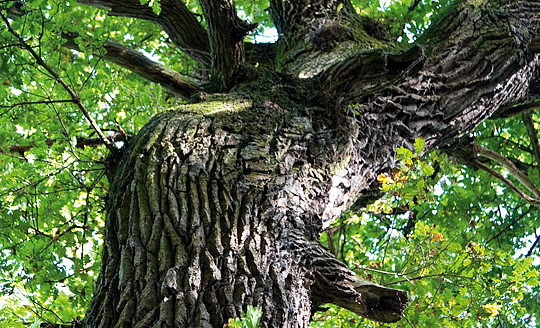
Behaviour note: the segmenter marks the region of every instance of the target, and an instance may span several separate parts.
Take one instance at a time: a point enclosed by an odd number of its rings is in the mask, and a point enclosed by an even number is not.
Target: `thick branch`
[[[530,42],[538,28],[536,18],[540,13],[540,7],[533,1],[514,2],[501,6],[491,3],[481,6],[474,6],[471,1],[464,1],[448,8],[444,19],[434,20],[430,28],[412,51],[417,56],[410,56],[411,60],[398,63],[382,51],[359,52],[354,59],[350,58],[334,65],[320,75],[323,85],[343,95],[355,113],[360,126],[360,138],[369,148],[381,152],[385,145],[384,141],[373,143],[373,134],[394,135],[393,144],[412,147],[415,138],[421,137],[426,140],[426,151],[435,147],[451,147],[470,131],[500,108],[505,108],[524,101],[529,96],[527,91],[536,80],[540,57],[528,51]],[[492,6],[498,6],[497,10],[507,13],[505,17],[498,15]]]
[[[532,198],[523,192],[508,179],[503,176],[498,172],[485,165],[477,160],[473,160],[473,164],[477,167],[485,171],[504,183],[512,190],[517,193],[520,197],[530,204],[540,206],[540,200]]]
[[[196,16],[179,0],[164,0],[160,3],[163,9],[159,16],[154,14],[152,10],[146,5],[141,5],[140,1],[134,0],[129,1],[107,0],[79,0],[79,3],[91,5],[98,7],[111,9],[108,15],[115,16],[124,16],[147,20],[158,24],[168,34],[172,41],[179,49],[187,54],[205,67],[210,69],[211,65],[210,45],[207,32],[198,21]],[[255,44],[245,43],[246,61],[253,65],[259,65],[267,67],[273,67],[273,58],[275,53],[274,44],[270,43]]]
[[[107,53],[101,56],[103,59],[119,65],[132,71],[142,77],[152,82],[160,84],[171,92],[180,96],[188,100],[194,92],[198,90],[198,86],[194,82],[189,80],[179,73],[159,63],[153,61],[146,57],[143,53],[129,48],[113,41],[109,41],[103,46]],[[69,41],[65,44],[69,49],[80,50],[74,39],[79,36],[75,34],[65,34],[64,37]]]
[[[540,101],[533,101],[513,106],[499,110],[493,114],[492,119],[507,118],[520,114],[524,114],[540,109]]]
[[[244,63],[244,54],[243,39],[250,32],[256,28],[257,24],[248,24],[240,19],[237,15],[236,9],[233,0],[201,0],[200,2],[207,24],[209,32],[212,66],[211,81],[213,88],[220,91],[229,89],[233,83],[232,79],[234,74],[238,69],[240,64]]]
[[[465,164],[471,165],[485,171],[508,186],[511,190],[515,191],[518,195],[530,204],[535,205],[540,205],[540,191],[530,180],[527,175],[518,169],[511,160],[493,151],[481,146],[472,143],[462,142],[451,149],[450,154]],[[512,181],[501,174],[484,163],[478,158],[478,154],[502,166],[508,170],[510,175],[517,179],[520,183],[533,193],[534,198],[529,196],[516,186]]]
[[[192,58],[206,67],[211,67],[210,46],[207,33],[195,16],[186,6],[182,0],[161,0],[161,6],[163,9],[159,16],[155,14],[148,5],[141,5],[139,0],[78,0],[79,3],[110,9],[109,15],[114,16],[123,16],[137,18],[147,20],[156,23],[161,26],[171,39],[173,43]]]
[[[315,256],[312,263],[315,282],[312,288],[312,296],[314,304],[332,303],[340,306],[369,319],[380,322],[395,322],[401,319],[403,311],[408,305],[408,296],[406,291],[388,288],[366,281],[356,276],[341,262],[318,245],[314,245],[307,249],[312,256]]]
[[[318,27],[326,22],[328,24],[331,20],[336,19],[338,15],[342,14],[347,11],[355,12],[349,0],[316,0],[312,1],[296,0],[282,1],[284,0],[270,0],[270,13],[279,34],[285,38],[289,42],[294,38],[298,36],[303,37],[307,34],[306,29],[308,31],[314,27]]]

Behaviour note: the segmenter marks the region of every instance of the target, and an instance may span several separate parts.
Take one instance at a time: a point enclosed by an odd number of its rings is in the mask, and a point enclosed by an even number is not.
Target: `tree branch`
[[[346,265],[338,260],[319,245],[313,243],[309,246],[306,246],[306,252],[312,256],[312,270],[314,277],[314,283],[312,287],[312,298],[314,304],[332,303],[347,309],[357,314],[365,317],[371,320],[382,322],[395,322],[401,319],[404,310],[408,305],[409,298],[406,291],[388,288],[367,281],[360,278],[347,268]]]
[[[496,152],[486,148],[479,145],[474,145],[474,149],[481,155],[494,161],[502,166],[508,170],[510,174],[514,177],[524,186],[538,199],[540,199],[540,189],[533,184],[530,180],[527,175],[520,171],[512,162],[512,161]]]
[[[526,255],[526,257],[530,257],[532,254],[532,253],[538,244],[540,240],[540,236],[537,236],[537,237],[535,241],[531,247],[530,248]]]
[[[479,161],[477,160],[473,160],[473,164],[479,168],[485,171],[504,183],[511,189],[516,192],[519,196],[530,204],[533,205],[540,205],[540,200],[532,198],[526,194],[524,193],[517,187],[508,179],[504,177],[498,172],[485,165]]]
[[[449,153],[461,162],[465,164],[474,166],[485,171],[507,185],[511,189],[516,192],[519,196],[530,204],[535,205],[540,205],[540,191],[530,180],[527,175],[518,169],[511,160],[493,151],[481,146],[475,144],[470,141],[468,142],[463,142],[453,146]],[[504,177],[503,175],[480,161],[478,154],[502,166],[508,170],[510,175],[517,179],[520,183],[533,193],[535,199],[529,196],[522,191],[510,180]]]
[[[159,63],[153,61],[148,58],[142,53],[124,46],[117,42],[113,41],[107,41],[104,47],[107,53],[101,56],[105,60],[119,65],[132,71],[142,77],[152,82],[160,84],[168,90],[188,100],[193,93],[199,89],[195,82],[191,81],[178,72],[171,69]],[[67,39],[66,47],[75,50],[80,51],[79,47],[74,41],[78,37],[78,33],[66,33],[62,36]]]
[[[532,114],[529,112],[522,114],[523,121],[526,127],[531,143],[536,161],[537,164],[540,164],[540,145],[538,137],[538,132],[535,128],[532,119]]]
[[[486,244],[488,244],[492,241],[496,239],[504,233],[504,232],[509,230],[515,224],[520,220],[530,213],[531,211],[534,207],[530,206],[529,207],[529,208],[518,217],[513,219],[506,227],[501,230],[496,234],[486,241]]]
[[[52,100],[32,101],[28,101],[16,103],[14,103],[10,105],[0,105],[0,108],[4,108],[8,109],[4,112],[0,114],[1,117],[3,115],[13,108],[19,106],[24,106],[42,104],[66,103],[73,103],[73,99],[66,99],[64,100]]]
[[[229,89],[233,84],[233,76],[245,59],[244,54],[243,39],[253,30],[257,27],[257,24],[249,24],[241,20],[237,15],[236,9],[233,0],[199,0],[202,8],[208,28],[212,61],[211,84],[216,91],[221,91]]]
[[[492,119],[508,118],[517,115],[526,113],[540,109],[540,101],[532,101],[527,103],[514,106],[507,108],[502,109],[495,112],[491,118]]]
[[[17,38],[21,44],[31,55],[34,59],[38,65],[45,69],[64,89],[70,96],[74,104],[76,104],[79,109],[83,114],[91,126],[98,135],[99,137],[108,148],[114,148],[111,143],[103,133],[99,127],[96,122],[90,115],[84,105],[83,105],[79,96],[51,67],[44,62],[40,55],[36,53],[32,47],[12,28],[6,16],[0,11],[0,16],[6,25],[9,32]]]
[[[84,148],[85,146],[92,147],[100,146],[105,144],[101,138],[90,138],[76,137],[77,141],[74,147],[80,148]],[[18,153],[22,155],[29,150],[37,146],[35,143],[30,145],[9,145],[8,147],[9,151],[7,153]],[[105,137],[109,142],[113,142],[126,141],[126,137],[122,132],[117,132],[111,135]],[[45,143],[50,147],[59,140],[57,139],[46,139]],[[1,148],[0,149],[0,154],[6,154]]]
[[[178,46],[182,51],[201,64],[205,67],[211,67],[210,46],[207,32],[199,22],[193,12],[190,11],[181,0],[161,0],[162,12],[157,16],[148,5],[141,5],[140,0],[78,0],[79,3],[110,9],[109,15],[114,16],[121,16],[137,18],[146,20],[159,24],[169,36],[174,44]]]

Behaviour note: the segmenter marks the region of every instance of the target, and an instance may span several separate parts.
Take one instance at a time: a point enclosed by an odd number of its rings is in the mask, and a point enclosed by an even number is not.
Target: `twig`
[[[62,127],[63,133],[66,139],[67,142],[68,140],[69,147],[73,156],[78,160],[80,160],[80,159],[77,155],[74,149],[74,144],[73,146],[69,139],[69,135],[66,127],[61,117],[59,112],[54,104],[51,104],[51,106],[56,114],[57,118],[58,121],[61,127]]]
[[[75,147],[79,148],[83,148],[86,146],[93,147],[98,146],[104,144],[103,139],[99,138],[84,138],[78,137]],[[8,145],[9,153],[17,153],[22,154],[31,149],[37,146],[34,143],[29,145]],[[125,136],[122,132],[117,132],[111,135],[105,137],[110,142],[121,141],[125,140]],[[49,147],[53,144],[59,140],[55,139],[48,139],[44,141]],[[7,154],[1,148],[0,150],[0,154]]]
[[[531,205],[528,210],[523,213],[518,217],[512,220],[507,226],[507,227],[498,232],[497,234],[493,236],[488,240],[487,240],[485,244],[488,244],[493,240],[497,238],[515,224],[529,213],[530,213],[533,208]]]
[[[535,241],[531,247],[526,255],[526,257],[530,257],[532,254],[532,253],[538,244],[540,240],[540,236],[537,236],[536,240]]]
[[[6,108],[11,109],[18,106],[35,105],[40,104],[44,104],[63,103],[71,103],[74,101],[71,99],[65,99],[63,100],[51,100],[35,101],[31,101],[15,103],[8,106],[6,105],[0,105],[0,108]]]
[[[409,320],[404,314],[403,317],[406,321],[412,328],[416,328]]]
[[[447,276],[459,278],[464,278],[475,281],[474,280],[476,279],[473,277],[469,277],[463,276],[456,274],[445,273],[442,273],[438,274],[433,274],[404,279],[383,284],[383,286],[387,286],[401,283],[405,282],[409,282],[426,278],[444,278]]]
[[[538,132],[534,126],[532,119],[532,112],[522,113],[522,118],[527,130],[531,143],[537,164],[540,164],[540,143],[538,137]]]
[[[113,144],[107,138],[101,130],[94,119],[91,116],[88,111],[82,103],[80,97],[50,66],[46,64],[40,55],[36,53],[32,47],[12,28],[6,16],[0,11],[0,16],[6,25],[9,32],[15,36],[21,44],[32,56],[36,61],[36,63],[47,71],[66,91],[83,114],[91,126],[95,131],[104,144],[110,149],[114,149]]]

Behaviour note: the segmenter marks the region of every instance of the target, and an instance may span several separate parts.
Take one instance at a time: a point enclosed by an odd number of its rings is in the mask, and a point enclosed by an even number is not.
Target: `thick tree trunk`
[[[352,137],[359,134],[354,120],[343,116],[332,122],[324,108],[291,103],[289,109],[265,97],[256,104],[242,98],[218,99],[209,103],[182,107],[155,117],[138,136],[120,165],[112,188],[99,289],[87,317],[87,327],[222,327],[228,319],[240,316],[248,304],[264,310],[264,327],[306,327],[314,305],[332,302],[379,321],[392,322],[398,320],[407,303],[406,293],[362,282],[317,242],[323,217],[334,217],[343,207],[342,191],[354,184],[356,188],[372,180],[357,170],[357,164],[352,161],[359,145]],[[311,96],[305,88],[297,97],[308,102]],[[276,93],[285,99],[284,89]],[[339,120],[340,130],[332,127]]]
[[[398,146],[411,146],[417,136],[426,139],[427,150],[441,146],[450,147],[498,109],[520,102],[528,96],[529,86],[538,76],[539,58],[528,49],[532,36],[537,33],[540,8],[536,3],[513,2],[499,8],[490,6],[476,7],[479,1],[463,1],[445,16],[443,21],[414,48],[404,53],[388,54],[381,50],[362,51],[352,55],[341,55],[339,63],[316,60],[314,65],[299,63],[310,56],[291,56],[297,46],[281,44],[277,52],[291,60],[280,60],[280,65],[301,76],[303,72],[314,72],[315,78],[301,81],[286,74],[266,73],[236,89],[234,94],[211,96],[203,103],[178,108],[155,116],[132,142],[113,172],[101,272],[96,293],[85,320],[86,327],[223,327],[229,318],[238,317],[250,304],[263,310],[263,327],[307,327],[312,312],[322,303],[333,303],[377,321],[392,322],[399,320],[408,302],[406,293],[361,281],[342,263],[338,261],[317,242],[322,224],[333,219],[363,195],[372,191],[377,174],[389,171],[394,165],[394,152]],[[325,8],[340,13],[340,1],[327,1],[323,7],[302,7],[303,1],[277,1],[272,1],[274,18],[291,12]],[[318,39],[326,25],[317,26],[305,45],[314,51],[333,53],[337,48],[321,48]],[[293,36],[286,30],[303,26],[302,16],[290,15],[277,26],[286,37]],[[341,20],[343,16],[324,13],[326,19]],[[354,34],[350,41],[334,35],[336,42],[355,42]]]

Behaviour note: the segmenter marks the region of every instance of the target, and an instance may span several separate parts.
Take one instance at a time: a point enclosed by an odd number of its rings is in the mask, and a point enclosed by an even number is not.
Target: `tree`
[[[40,176],[62,191],[61,182],[81,188],[80,215],[65,214],[77,207],[53,208],[69,220],[69,224],[40,223],[38,214],[27,211],[34,206],[13,207],[9,215],[26,218],[17,228],[33,231],[46,251],[67,235],[74,241],[84,236],[91,220],[93,202],[108,190],[100,275],[83,324],[88,327],[220,327],[253,305],[263,311],[263,327],[306,327],[313,313],[324,303],[332,303],[375,321],[398,322],[408,304],[408,293],[365,281],[318,242],[321,231],[354,204],[362,208],[380,197],[379,180],[392,176],[398,147],[421,149],[422,155],[438,149],[499,178],[531,205],[538,205],[540,192],[516,164],[470,140],[469,133],[486,119],[514,115],[535,108],[537,95],[539,7],[535,1],[457,1],[441,9],[429,27],[413,44],[402,43],[379,21],[358,14],[360,7],[348,1],[269,1],[268,14],[280,37],[272,44],[251,44],[243,41],[259,25],[241,19],[235,2],[222,0],[178,1],[118,1],[82,0],[76,3],[6,2],[1,15],[5,27],[2,31],[3,67],[7,115],[34,121],[55,121],[40,128],[39,134],[18,124],[20,133],[37,137],[23,147],[11,134],[3,133],[4,155],[18,153],[31,164],[55,154],[66,153],[69,178],[43,169]],[[110,61],[156,84],[152,97],[137,101],[140,90],[132,90],[134,107],[153,112],[166,103],[160,91],[165,87],[173,103],[178,96],[190,103],[157,113],[138,131],[141,118],[125,120],[129,132],[119,123],[107,128],[118,117],[133,116],[126,108],[113,109],[115,97],[123,97],[117,86],[136,87],[120,78],[113,83],[99,80],[99,70],[111,71]],[[158,34],[168,45],[155,53],[177,70],[150,60],[119,41],[142,45],[153,36],[145,32]],[[51,201],[51,194],[37,196],[39,184],[32,181],[10,193],[25,203]],[[111,189],[101,183],[102,173],[94,173],[81,155],[96,159],[108,153],[102,160]],[[483,159],[502,165],[534,196],[527,195],[513,181],[489,167]],[[90,262],[82,247],[74,253],[62,253],[78,267]],[[69,73],[78,55],[88,62],[85,72]],[[108,16],[136,18],[138,20],[105,19],[103,12],[82,5],[106,8]],[[20,109],[45,104],[46,112],[24,112]],[[20,70],[36,79],[35,85],[21,78]],[[262,14],[260,4],[240,8]],[[106,146],[100,150],[75,149],[97,144]],[[34,147],[42,150],[35,158],[25,154]],[[31,260],[35,272],[47,265]],[[61,226],[47,234],[42,230],[52,225]],[[414,11],[421,1],[414,1],[407,13]],[[65,277],[68,270],[54,274]],[[86,10],[96,15],[77,14]]]

